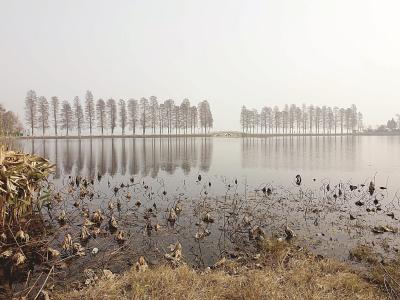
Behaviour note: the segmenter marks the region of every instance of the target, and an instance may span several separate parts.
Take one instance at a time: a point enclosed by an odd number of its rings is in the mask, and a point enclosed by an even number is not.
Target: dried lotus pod
[[[48,255],[50,258],[54,258],[60,256],[60,252],[57,250],[50,247],[48,247],[47,250]]]
[[[113,210],[114,206],[113,202],[111,201],[109,201],[108,204],[108,208],[109,210]]]
[[[70,234],[66,234],[64,238],[63,244],[62,245],[62,249],[66,251],[69,251],[71,249],[73,245],[72,238]]]
[[[170,260],[174,260],[178,261],[181,259],[182,255],[182,245],[178,241],[175,245],[174,244],[170,245],[170,246],[171,253],[167,254],[165,254],[165,258],[169,259]]]
[[[66,224],[67,218],[66,219],[66,214],[65,210],[62,210],[60,214],[57,219],[60,224],[62,225]]]
[[[87,227],[86,226],[82,226],[81,233],[80,237],[82,241],[87,241],[89,239],[90,235],[90,233]]]
[[[17,252],[12,258],[13,263],[17,266],[18,266],[25,263],[26,259],[25,255],[21,252]]]
[[[249,238],[252,239],[260,240],[264,239],[265,235],[264,231],[258,226],[253,226],[253,227],[249,229]]]
[[[285,231],[284,229],[286,236],[286,240],[289,240],[295,237],[296,236],[294,232],[294,231],[287,226],[285,226]]]
[[[110,220],[109,221],[109,225],[111,230],[114,230],[118,229],[118,223],[114,216],[111,216]]]
[[[86,218],[85,218],[82,224],[83,226],[90,227],[94,225],[95,225],[95,223]]]
[[[215,220],[211,217],[210,213],[206,213],[203,217],[203,219],[202,217],[203,222],[208,223],[213,223],[214,221]]]
[[[171,208],[169,211],[168,220],[169,222],[174,223],[177,219],[177,215],[174,208]]]
[[[104,218],[104,216],[102,214],[100,210],[97,210],[92,214],[91,221],[97,224],[100,224]]]
[[[5,243],[7,242],[7,237],[5,233],[2,233],[0,236],[0,242]]]
[[[182,211],[183,209],[182,204],[179,200],[176,204],[174,209],[175,209],[176,214],[177,214],[179,215]]]
[[[24,243],[28,242],[30,237],[29,234],[25,233],[23,230],[19,230],[19,232],[18,230],[15,236],[18,241]]]
[[[138,260],[135,265],[135,270],[139,272],[142,272],[147,270],[148,269],[148,265],[144,257],[142,255]]]
[[[1,253],[0,254],[0,258],[6,259],[7,258],[11,257],[13,253],[11,249],[7,249],[9,250],[6,250]]]
[[[73,253],[79,256],[84,256],[85,254],[85,248],[79,243],[74,243],[73,246]]]
[[[121,230],[117,233],[116,238],[116,240],[121,243],[125,241],[126,239],[125,232]]]
[[[207,229],[201,228],[200,229],[195,235],[195,239],[197,240],[201,240],[207,236],[208,236],[212,233]]]
[[[95,238],[99,235],[101,231],[100,228],[94,228],[93,230],[92,228],[91,235],[91,236]]]

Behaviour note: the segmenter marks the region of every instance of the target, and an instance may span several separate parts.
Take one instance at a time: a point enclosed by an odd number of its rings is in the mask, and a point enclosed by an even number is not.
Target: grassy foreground
[[[329,259],[317,257],[300,248],[291,245],[285,242],[268,240],[262,244],[259,255],[253,259],[245,261],[238,259],[234,261],[222,260],[211,269],[207,270],[197,271],[185,265],[174,268],[168,265],[161,265],[141,271],[133,269],[115,278],[102,278],[95,284],[82,290],[68,292],[64,294],[52,295],[56,299],[64,300],[69,299],[387,299],[387,295],[379,286],[344,264]]]

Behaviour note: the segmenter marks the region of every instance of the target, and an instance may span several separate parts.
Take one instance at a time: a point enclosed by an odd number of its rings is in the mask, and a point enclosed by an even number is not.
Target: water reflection
[[[356,154],[361,152],[360,138],[356,137],[277,137],[264,139],[256,138],[244,138],[241,143],[242,163],[242,168],[250,168],[259,167],[277,169],[321,170],[338,169],[353,170],[361,158]]]
[[[169,174],[173,174],[180,168],[186,176],[194,167],[204,171],[209,171],[211,163],[213,139],[209,138],[191,138],[133,139],[107,138],[105,139],[67,139],[53,140],[39,139],[22,142],[21,146],[23,150],[32,152],[50,159],[56,166],[56,178],[70,174],[94,177],[98,174],[123,175],[136,175],[157,177],[161,170]]]
[[[290,184],[296,174],[301,174],[309,178],[363,181],[376,176],[386,185],[387,178],[397,189],[400,179],[400,137],[373,137],[363,136],[325,137],[298,137],[238,138],[142,138],[132,139],[110,138],[100,139],[18,140],[23,150],[43,155],[56,164],[56,177],[60,179],[61,175],[78,174],[94,177],[98,174],[148,176],[153,178],[163,175],[179,175],[169,177],[177,182],[186,179],[184,175],[200,172],[210,175],[244,177],[254,185],[270,181],[282,184]]]

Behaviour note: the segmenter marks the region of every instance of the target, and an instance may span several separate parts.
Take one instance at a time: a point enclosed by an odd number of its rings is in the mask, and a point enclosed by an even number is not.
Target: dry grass
[[[376,264],[378,263],[378,259],[377,255],[373,251],[371,247],[364,245],[358,245],[350,251],[350,258],[359,262],[363,262],[371,264]]]
[[[400,257],[396,257],[396,258],[389,261],[385,260],[382,261],[378,259],[379,257],[373,250],[371,247],[364,245],[359,245],[350,251],[350,257],[355,260],[365,263],[365,270],[363,276],[365,278],[370,282],[380,287],[382,291],[386,294],[389,299],[400,299]]]
[[[4,147],[0,147],[0,220],[2,223],[16,221],[26,214],[31,212],[35,198],[35,194],[40,187],[41,182],[47,178],[51,174],[53,167],[48,160],[35,155],[4,150]]]
[[[79,291],[74,291],[63,294],[53,295],[54,298],[63,300],[68,299],[386,299],[384,292],[341,263],[328,259],[316,257],[299,248],[290,245],[284,242],[273,241],[269,240],[263,244],[259,259],[244,262],[230,261],[222,266],[208,272],[196,271],[187,266],[181,266],[175,269],[165,265],[158,266],[143,272],[132,270],[114,279],[102,279],[95,285]]]

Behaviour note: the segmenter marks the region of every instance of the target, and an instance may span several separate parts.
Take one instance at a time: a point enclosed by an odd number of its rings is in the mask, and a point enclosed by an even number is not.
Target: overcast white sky
[[[347,106],[354,102],[364,114],[367,124],[383,123],[400,111],[400,1],[390,0],[276,0],[272,1],[204,0],[200,1],[180,0],[105,1],[101,0],[33,0],[0,0],[0,102],[23,116],[24,97],[30,88],[47,97],[57,95],[62,99],[72,99],[77,95],[83,98],[86,90],[91,90],[96,98],[137,98],[154,95],[161,99],[172,98],[180,102],[185,96],[195,103],[208,98],[214,113],[215,129],[239,129],[239,112],[242,104],[252,107],[282,105],[286,103]]]

